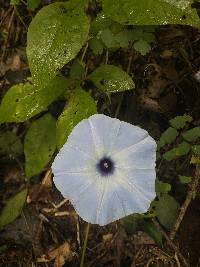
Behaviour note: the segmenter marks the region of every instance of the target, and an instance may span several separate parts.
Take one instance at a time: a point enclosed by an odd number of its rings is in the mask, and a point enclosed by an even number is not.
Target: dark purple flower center
[[[97,170],[102,174],[100,175],[105,176],[113,174],[115,166],[114,167],[114,163],[109,157],[105,157],[101,159],[97,164]]]

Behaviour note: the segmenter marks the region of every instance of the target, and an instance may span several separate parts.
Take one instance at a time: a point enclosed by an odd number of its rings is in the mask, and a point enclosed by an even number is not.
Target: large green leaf
[[[156,203],[156,215],[161,224],[167,228],[167,229],[171,229],[173,226],[178,215],[179,209],[179,205],[175,199],[171,196],[167,194],[162,195]]]
[[[200,27],[200,21],[198,16],[196,10],[191,8],[190,3],[192,3],[192,0],[187,1],[183,0],[144,0],[140,1],[136,0],[103,0],[103,9],[107,16],[110,16],[114,20],[122,24],[133,25],[152,25],[175,24],[183,24]]]
[[[84,10],[84,1],[76,0],[72,0],[67,2],[57,2],[49,5],[41,9],[34,18],[29,27],[27,39],[27,54],[32,75],[33,81],[37,84],[45,84],[56,75],[57,71],[77,55],[83,45],[86,42],[89,30],[89,22]]]
[[[58,119],[57,126],[57,147],[60,149],[66,141],[68,136],[76,124],[80,122],[82,120],[96,113],[97,113],[96,106],[96,104],[94,100],[90,95],[90,94],[79,88],[73,92],[73,93],[66,107]]]
[[[44,116],[37,120],[33,122],[27,133],[25,137],[24,147],[25,157],[25,168],[26,176],[29,178],[39,173],[45,166],[51,158],[56,148],[56,119],[49,114],[45,114]]]
[[[133,89],[135,85],[131,77],[124,71],[120,68],[112,65],[101,65],[101,66],[95,69],[88,77],[95,85],[96,87],[104,92],[110,93],[115,92],[120,92]]]
[[[15,220],[20,214],[24,204],[26,200],[27,193],[27,189],[24,189],[9,199],[8,200],[2,211],[0,215],[0,228],[1,228]]]
[[[47,86],[43,87],[39,86],[35,86],[29,83],[16,85],[10,88],[3,98],[0,108],[0,123],[9,122],[22,122],[47,109],[48,105],[58,98],[67,88],[68,84],[66,79],[61,77],[56,77],[51,80]]]

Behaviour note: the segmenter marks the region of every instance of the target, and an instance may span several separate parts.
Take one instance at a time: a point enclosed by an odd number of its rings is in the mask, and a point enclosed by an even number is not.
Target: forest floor
[[[135,93],[130,92],[120,93],[112,97],[112,105],[108,106],[103,95],[98,96],[99,113],[118,113],[118,117],[122,120],[143,126],[157,141],[163,131],[169,127],[169,120],[178,115],[191,114],[194,120],[193,125],[200,125],[200,79],[196,75],[200,68],[200,32],[192,27],[167,25],[160,27],[157,36],[157,40],[152,49],[146,56],[142,56],[137,53],[131,55],[132,59],[130,73],[134,80],[136,85]],[[37,178],[30,182],[27,202],[20,217],[14,222],[5,227],[0,233],[0,266],[10,267],[15,266],[25,267],[34,266],[53,266],[58,267],[65,266],[74,267],[79,266],[81,251],[83,245],[85,229],[87,224],[76,215],[69,201],[58,207],[63,198],[53,185],[51,172],[48,167]],[[173,240],[169,239],[170,232],[162,229],[166,240],[162,246],[158,246],[148,235],[141,231],[129,235],[121,225],[120,221],[103,227],[91,225],[87,247],[86,266],[106,267],[165,266],[188,266],[195,267],[200,266],[200,195],[198,187],[195,198],[191,200]],[[26,55],[26,38],[28,26],[34,14],[28,11],[22,6],[16,8],[9,5],[8,1],[0,1],[0,99],[12,85],[25,82],[30,75]],[[2,208],[8,198],[23,188],[25,182],[22,178],[24,158],[14,158],[0,154],[0,208]],[[182,160],[160,162],[158,176],[161,180],[170,182],[173,188],[172,192],[178,202],[182,205],[190,189],[187,185],[184,189],[185,195],[176,185],[176,179],[181,169],[186,175],[195,175],[195,167],[189,164],[189,158]],[[130,50],[121,49],[116,53],[109,53],[109,64],[120,65],[125,71],[130,57]],[[0,134],[9,129],[13,129],[23,137],[24,123],[16,124],[0,125]],[[86,60],[91,64],[98,64],[104,61],[105,54],[92,59],[86,54]]]

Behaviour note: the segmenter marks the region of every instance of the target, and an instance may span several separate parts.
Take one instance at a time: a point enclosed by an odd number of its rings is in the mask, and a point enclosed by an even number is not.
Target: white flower
[[[156,175],[155,170],[156,148],[156,142],[149,136],[148,132],[138,127],[122,121],[100,114],[96,114],[82,121],[76,125],[65,144],[56,157],[52,165],[52,170],[54,174],[54,181],[55,185],[65,198],[69,198],[78,214],[86,221],[94,224],[105,225],[116,220],[133,213],[143,213],[147,211],[151,202],[155,197],[155,181]]]

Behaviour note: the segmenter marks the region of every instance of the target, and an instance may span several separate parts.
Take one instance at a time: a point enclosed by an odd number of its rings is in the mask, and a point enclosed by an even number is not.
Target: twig
[[[170,239],[173,240],[177,232],[184,217],[188,207],[189,206],[191,201],[195,198],[196,194],[196,192],[200,177],[200,166],[198,163],[196,167],[195,175],[192,182],[191,183],[190,188],[187,194],[187,196],[180,210],[179,216],[178,217],[172,230],[170,234]]]
[[[189,267],[189,265],[184,257],[181,253],[179,249],[168,236],[161,226],[154,217],[152,220],[152,221],[160,233],[164,236],[168,243],[175,252],[179,257],[182,261],[184,265],[184,266]]]
[[[105,64],[108,64],[109,57],[109,53],[107,49],[106,51],[105,60]]]
[[[86,52],[88,48],[88,42],[87,42],[84,48],[81,58],[81,61],[82,63],[85,56]]]

